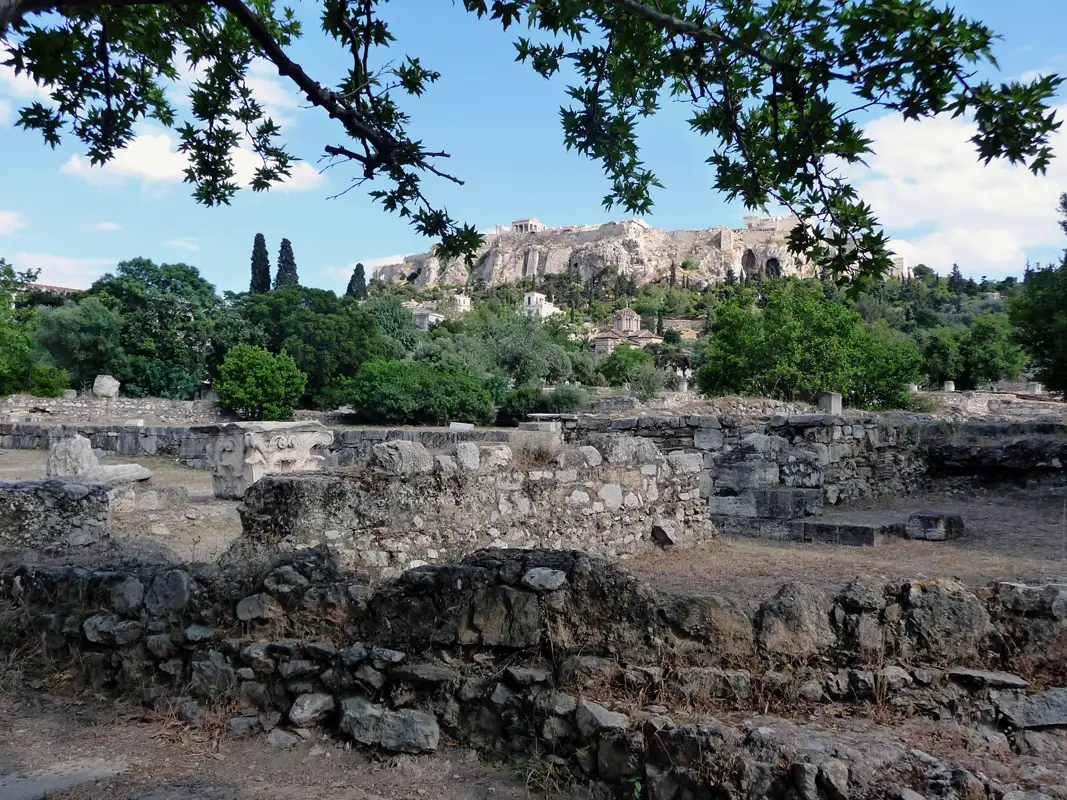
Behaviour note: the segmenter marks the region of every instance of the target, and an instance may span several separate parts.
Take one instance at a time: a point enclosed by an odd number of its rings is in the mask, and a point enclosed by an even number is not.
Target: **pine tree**
[[[299,281],[295,259],[290,241],[283,237],[280,248],[277,265],[277,272],[274,284],[275,289],[287,286],[299,286]]]
[[[669,285],[672,289],[676,283],[676,272],[677,268],[675,262],[672,261],[670,266],[669,281]]]
[[[732,267],[733,266],[728,266],[725,273],[725,281],[726,285],[733,286],[736,282],[736,275]]]
[[[358,300],[362,300],[366,298],[368,293],[365,275],[365,269],[363,263],[357,263],[349,282],[345,294]]]
[[[264,235],[258,232],[255,237],[251,261],[251,270],[250,293],[265,293],[271,291],[271,280],[269,258]]]

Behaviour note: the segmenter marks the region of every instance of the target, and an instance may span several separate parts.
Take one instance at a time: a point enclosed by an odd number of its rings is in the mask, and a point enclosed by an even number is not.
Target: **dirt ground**
[[[1057,487],[970,492],[966,495],[926,494],[891,499],[863,512],[831,511],[822,518],[829,520],[837,516],[898,520],[925,508],[962,515],[966,528],[964,538],[942,542],[893,540],[879,547],[854,547],[829,544],[725,538],[699,549],[648,552],[626,562],[626,566],[657,587],[673,593],[695,595],[711,593],[762,601],[785,582],[800,581],[826,586],[840,585],[862,574],[889,578],[952,577],[971,587],[997,580],[1067,580],[1067,528],[1064,523],[1067,488]]]
[[[162,508],[157,511],[134,511],[115,515],[112,524],[112,537],[145,537],[164,544],[181,560],[211,562],[218,558],[241,532],[241,526],[236,501],[221,501],[213,498],[210,472],[185,467],[168,458],[141,456],[135,459],[121,456],[106,456],[100,459],[100,464],[118,464],[135,462],[151,470],[154,476],[145,484],[146,488],[181,487],[188,493],[188,503],[176,508]],[[44,478],[47,450],[0,450],[0,481],[40,480]]]
[[[0,694],[0,796],[5,800],[278,800],[390,800],[427,798],[445,800],[517,800],[542,796],[535,788],[526,786],[518,766],[483,761],[471,750],[447,746],[429,756],[377,756],[346,748],[336,738],[313,736],[293,750],[276,750],[263,735],[245,739],[157,716],[136,707],[93,699],[24,689]]]

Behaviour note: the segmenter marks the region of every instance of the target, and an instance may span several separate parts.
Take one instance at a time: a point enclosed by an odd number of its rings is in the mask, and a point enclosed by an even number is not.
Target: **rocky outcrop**
[[[786,239],[794,223],[786,218],[762,220],[753,219],[746,228],[732,229],[722,226],[699,230],[668,231],[654,228],[639,220],[608,223],[601,225],[554,228],[539,232],[519,233],[505,230],[487,235],[482,249],[478,252],[471,277],[489,284],[512,282],[533,276],[560,274],[575,266],[584,281],[613,269],[643,284],[669,274],[672,262],[679,270],[684,262],[688,268],[684,274],[692,281],[718,282],[724,279],[728,269],[738,276],[753,274],[810,276],[811,270],[806,261],[789,252]],[[379,280],[402,280],[422,286],[441,284],[464,284],[469,276],[463,258],[442,261],[431,253],[404,257],[402,262],[380,267],[375,274]]]

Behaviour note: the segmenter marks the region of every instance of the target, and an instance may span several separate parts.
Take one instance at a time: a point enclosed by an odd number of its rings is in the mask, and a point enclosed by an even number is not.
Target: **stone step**
[[[800,540],[852,546],[880,546],[888,542],[905,537],[905,525],[898,522],[871,522],[823,519],[816,521],[799,521],[793,524]]]

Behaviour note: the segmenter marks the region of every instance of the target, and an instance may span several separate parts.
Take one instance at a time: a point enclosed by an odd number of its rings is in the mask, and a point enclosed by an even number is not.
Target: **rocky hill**
[[[729,268],[738,278],[761,272],[769,276],[789,275],[808,276],[812,271],[807,261],[788,252],[787,237],[795,222],[795,217],[745,217],[745,227],[736,229],[720,226],[699,230],[668,231],[654,228],[640,220],[607,223],[602,225],[547,228],[534,219],[517,220],[509,227],[498,226],[496,232],[486,235],[485,243],[477,255],[472,277],[491,285],[537,276],[563,273],[574,264],[584,281],[613,268],[643,284],[668,274],[672,263],[679,266],[688,261],[690,280],[723,281]],[[407,256],[400,262],[378,268],[376,279],[405,281],[420,286],[440,284],[464,284],[468,275],[462,259],[442,261],[430,253]]]

